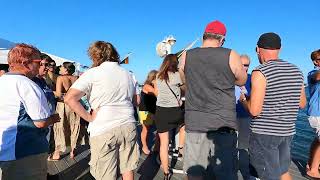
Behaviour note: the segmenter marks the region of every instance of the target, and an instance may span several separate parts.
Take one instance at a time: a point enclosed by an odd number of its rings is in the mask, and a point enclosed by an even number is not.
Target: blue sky
[[[144,81],[146,75],[149,70],[158,68],[162,61],[157,55],[155,50],[156,44],[166,36],[171,34],[178,40],[173,48],[173,52],[179,51],[189,43],[198,37],[201,38],[206,24],[214,20],[219,20],[226,24],[227,30],[226,42],[224,46],[235,50],[240,54],[248,54],[252,60],[251,69],[259,64],[254,50],[259,35],[265,32],[276,32],[282,37],[282,48],[281,57],[299,66],[305,75],[313,68],[310,58],[310,53],[314,50],[320,48],[320,14],[319,10],[320,0],[288,1],[275,0],[261,1],[232,1],[228,0],[222,1],[175,1],[171,0],[153,1],[126,1],[122,0],[88,1],[54,0],[48,1],[32,0],[24,1],[6,0],[1,2],[0,13],[1,18],[0,37],[15,42],[23,42],[33,44],[41,50],[63,57],[75,60],[86,65],[91,64],[86,52],[89,44],[97,40],[109,41],[115,46],[122,57],[129,52],[133,52],[129,65],[122,65],[126,68],[133,71],[140,82]],[[195,46],[201,46],[200,41]]]

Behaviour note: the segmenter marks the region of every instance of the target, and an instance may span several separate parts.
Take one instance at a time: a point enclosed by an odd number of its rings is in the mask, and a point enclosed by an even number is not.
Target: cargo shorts
[[[140,154],[139,149],[137,142],[137,138],[136,127],[134,123],[128,123],[112,129],[98,136],[90,137],[91,159],[89,163],[90,167],[90,171],[92,175],[95,179],[104,180],[112,180],[117,179],[118,174],[122,174],[126,172],[134,170],[138,167],[139,158]]]

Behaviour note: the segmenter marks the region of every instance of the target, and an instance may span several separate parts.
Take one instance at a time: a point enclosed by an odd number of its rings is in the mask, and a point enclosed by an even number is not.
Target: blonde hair
[[[143,83],[146,84],[152,85],[152,81],[155,80],[158,72],[157,70],[151,70],[148,74],[146,81]]]
[[[96,67],[102,64],[103,62],[107,61],[114,62],[118,62],[119,64],[119,59],[120,59],[119,55],[115,48],[111,43],[102,41],[97,41],[93,43],[90,46],[88,50],[88,54],[91,59],[92,59],[93,63],[93,67]]]

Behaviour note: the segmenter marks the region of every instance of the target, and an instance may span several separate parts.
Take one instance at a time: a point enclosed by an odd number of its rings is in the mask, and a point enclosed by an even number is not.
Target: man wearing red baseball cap
[[[210,179],[226,179],[230,180],[237,179],[237,174],[236,161],[237,155],[236,146],[237,138],[236,131],[237,127],[235,105],[235,85],[242,86],[246,83],[247,78],[247,74],[240,61],[240,57],[235,51],[222,47],[225,41],[226,29],[224,24],[219,21],[213,21],[206,26],[203,36],[203,42],[201,47],[195,48],[188,51],[183,55],[180,61],[180,73],[185,76],[186,88],[185,120],[186,130],[186,139],[184,159],[184,169],[189,179],[198,179],[206,176]]]

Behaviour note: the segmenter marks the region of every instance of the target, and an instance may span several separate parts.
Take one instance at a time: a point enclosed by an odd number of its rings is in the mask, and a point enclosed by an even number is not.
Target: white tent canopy
[[[0,64],[8,64],[7,59],[7,57],[9,50],[16,44],[7,40],[3,39],[0,38]],[[67,59],[57,56],[44,52],[42,52],[48,55],[56,62],[57,66],[61,65],[62,63],[67,61],[68,62],[75,62],[75,61]],[[79,64],[78,62],[77,64]]]

